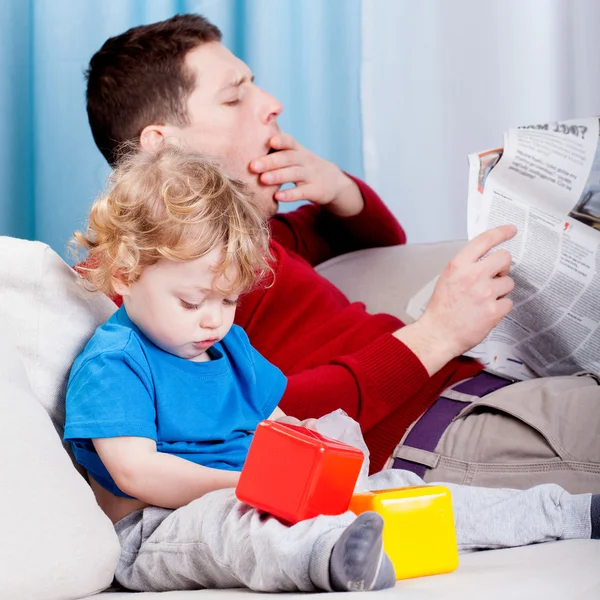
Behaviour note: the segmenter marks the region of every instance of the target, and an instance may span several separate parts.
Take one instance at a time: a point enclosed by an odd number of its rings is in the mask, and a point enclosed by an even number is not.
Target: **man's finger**
[[[269,144],[273,149],[278,150],[292,150],[297,149],[298,145],[294,138],[291,134],[286,134],[281,132],[274,136],[270,139]]]
[[[311,188],[312,186],[304,184],[305,185],[298,185],[293,188],[285,190],[280,190],[275,193],[274,197],[277,201],[286,202],[291,202],[303,200],[312,200],[314,196],[311,196]]]
[[[452,262],[456,265],[469,264],[477,261],[493,248],[498,245],[512,238],[517,232],[517,228],[513,225],[503,225],[489,230],[479,235],[469,242],[455,257]]]
[[[270,185],[277,184],[281,185],[287,183],[297,183],[302,181],[304,176],[304,169],[299,166],[288,166],[290,167],[280,168],[263,173],[260,177],[260,181],[265,184]]]
[[[515,283],[513,279],[507,276],[497,277],[492,281],[492,285],[496,298],[502,298],[510,293],[514,288]]]
[[[497,323],[512,310],[513,302],[509,298],[503,297],[498,300],[496,304],[498,319]]]
[[[252,162],[251,167],[254,172],[261,173],[267,172],[276,169],[300,164],[298,160],[299,156],[297,152],[292,150],[286,150],[280,152],[274,153]]]
[[[484,271],[486,273],[492,277],[500,276],[504,276],[509,273],[511,264],[511,254],[505,249],[499,249],[494,251],[493,251],[480,262],[481,267]]]

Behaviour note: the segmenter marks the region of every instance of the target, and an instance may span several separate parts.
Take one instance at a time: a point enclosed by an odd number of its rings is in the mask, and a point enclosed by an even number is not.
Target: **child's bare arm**
[[[155,440],[139,437],[93,438],[94,446],[101,460],[120,489],[127,494],[152,505],[173,509],[181,507],[211,491],[236,486],[241,473],[205,467],[173,455],[157,452]]]

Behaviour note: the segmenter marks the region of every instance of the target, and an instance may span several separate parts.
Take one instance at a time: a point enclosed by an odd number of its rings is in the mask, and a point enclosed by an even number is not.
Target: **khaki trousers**
[[[590,376],[548,377],[513,384],[481,398],[467,397],[474,400],[455,417],[445,431],[433,452],[407,447],[403,441],[394,452],[394,456],[428,466],[424,478],[426,482],[450,482],[464,485],[521,489],[547,483],[555,483],[572,493],[600,493],[600,387],[596,379]]]

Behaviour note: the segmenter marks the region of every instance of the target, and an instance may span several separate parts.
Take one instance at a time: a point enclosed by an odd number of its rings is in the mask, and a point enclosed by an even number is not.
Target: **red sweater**
[[[237,312],[236,323],[245,329],[254,347],[287,375],[288,385],[280,405],[284,412],[302,418],[319,417],[340,407],[360,423],[371,453],[371,472],[380,470],[408,427],[426,410],[447,386],[477,373],[482,368],[474,361],[464,358],[454,359],[431,379],[415,354],[391,334],[404,325],[397,318],[384,314],[372,315],[366,312],[364,304],[349,301],[336,287],[317,273],[312,266],[343,253],[364,248],[404,244],[406,238],[401,226],[373,190],[364,183],[355,179],[365,199],[365,207],[359,215],[349,218],[337,218],[318,206],[308,204],[293,212],[276,216],[271,222],[273,240],[271,246],[275,259],[275,278],[272,287],[255,290],[243,298]]]
[[[275,278],[272,287],[258,289],[242,297],[236,315],[236,323],[245,329],[253,346],[288,376],[288,384],[280,405],[284,412],[299,418],[319,417],[341,407],[361,424],[371,455],[370,472],[380,471],[408,427],[429,407],[447,386],[476,374],[482,368],[477,362],[464,358],[454,359],[431,378],[415,355],[400,341],[391,334],[404,324],[391,315],[367,313],[363,303],[351,302],[332,284],[316,272],[312,266],[343,253],[371,247],[391,246],[405,243],[406,237],[398,222],[372,189],[355,178],[365,200],[365,207],[359,215],[349,218],[337,218],[316,205],[304,206],[294,212],[277,215],[271,222],[272,239],[271,247],[275,260]]]

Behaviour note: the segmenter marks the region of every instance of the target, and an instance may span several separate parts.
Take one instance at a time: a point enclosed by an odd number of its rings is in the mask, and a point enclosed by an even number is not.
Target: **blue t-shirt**
[[[286,377],[254,349],[242,329],[234,325],[224,339],[208,350],[213,361],[194,362],[171,355],[154,345],[130,320],[123,306],[106,323],[99,327],[72,367],[67,388],[64,439],[71,442],[75,459],[106,489],[119,496],[127,496],[117,486],[95,451],[91,439],[127,436],[150,438],[157,442],[157,451],[175,455],[204,466],[235,471],[242,469],[255,429],[261,420],[268,418],[278,404],[286,386]]]

